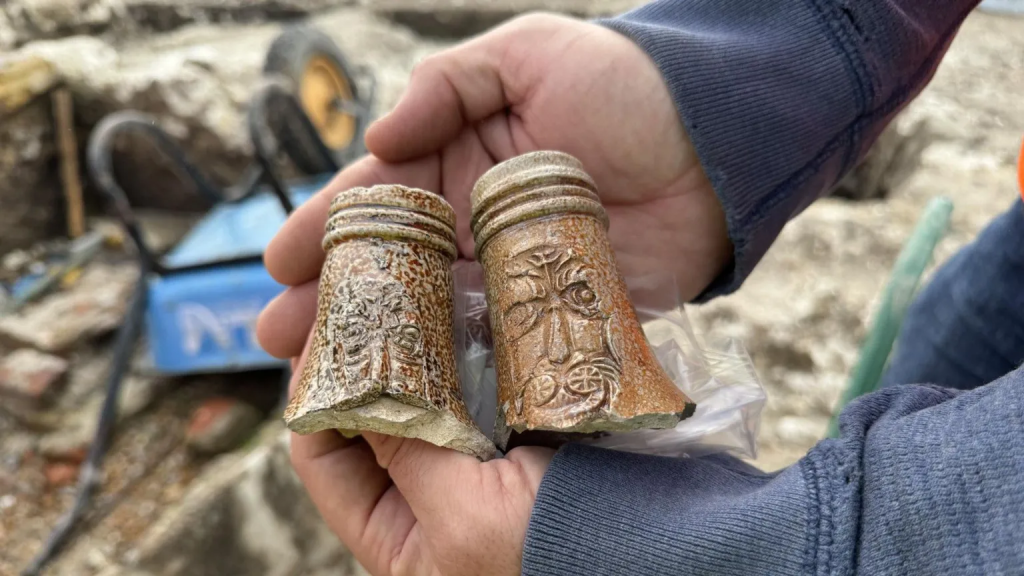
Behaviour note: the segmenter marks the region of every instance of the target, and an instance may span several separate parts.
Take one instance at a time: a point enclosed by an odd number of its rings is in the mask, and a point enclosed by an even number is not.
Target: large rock
[[[15,0],[4,3],[0,10],[0,48],[10,48],[35,39],[58,37],[74,33],[97,33],[105,30],[123,14],[124,3],[120,0]]]
[[[107,358],[96,358],[101,361],[98,367],[93,361],[72,372],[67,392],[60,398],[60,405],[53,411],[35,418],[36,424],[49,425],[55,430],[39,438],[39,453],[48,458],[65,460],[74,454],[85,454],[95,437],[100,410],[106,395],[106,382],[111,366]],[[170,379],[129,373],[124,379],[118,401],[117,415],[119,423],[127,421],[143,412],[174,385]],[[82,388],[83,380],[93,380],[94,385],[88,394],[81,394],[81,390],[71,390],[72,386]]]
[[[246,455],[228,454],[207,468],[193,482],[179,504],[163,513],[133,552],[129,567],[112,569],[104,573],[138,576],[219,576],[229,574],[257,574],[268,576],[321,573],[348,576],[365,574],[333,533],[327,528],[291,468],[287,448],[288,436],[281,433],[280,425],[274,425],[264,432],[268,440]]]
[[[257,408],[239,398],[222,396],[211,398],[205,401],[194,411],[185,434],[187,443],[192,450],[200,454],[219,454],[235,448],[245,440],[257,428],[263,417]]]
[[[158,0],[123,0],[132,23],[141,29],[162,31],[170,30],[192,22],[212,22],[223,23],[260,22],[296,18],[332,7],[351,4],[353,0]]]
[[[31,58],[7,59],[0,60],[0,113],[5,115],[15,113],[23,108],[36,98],[45,93],[57,83],[58,78],[54,66],[43,58]]]
[[[350,3],[346,0],[11,0],[0,5],[0,49],[9,49],[35,40],[52,39],[82,34],[121,38],[146,32],[171,30],[195,22],[237,23],[296,18],[331,7]]]
[[[833,196],[856,200],[874,200],[887,198],[891,193],[907,180],[919,166],[922,153],[934,136],[927,122],[920,122],[910,127],[901,127],[897,117],[881,134],[858,165],[838,183],[832,192]]]
[[[623,11],[641,2],[634,0],[507,0],[499,2],[492,0],[362,0],[371,10],[397,23],[408,27],[425,36],[451,39],[468,37],[485,31],[492,27],[523,13],[538,11],[555,12],[583,18],[612,15]]]
[[[14,351],[0,359],[0,400],[13,409],[29,409],[36,408],[55,395],[56,389],[68,368],[68,362],[62,358],[42,353],[32,349],[25,348]]]
[[[110,332],[122,323],[131,291],[138,276],[138,271],[134,265],[114,265],[94,263],[85,269],[77,283],[69,289],[52,294],[35,303],[28,305],[18,313],[0,316],[0,341],[9,344],[34,348],[49,352],[63,352],[86,342],[90,339]]]
[[[38,59],[49,63],[74,94],[77,127],[83,149],[87,135],[102,118],[115,111],[133,109],[149,114],[183,147],[187,156],[214,181],[223,186],[239,182],[244,168],[253,160],[244,113],[260,79],[265,54],[281,27],[269,24],[238,27],[195,25],[167,34],[115,45],[98,38],[82,36],[29,43],[7,58],[11,61]],[[26,111],[10,138],[0,138],[0,185],[0,199],[6,207],[8,195],[13,197],[19,220],[33,222],[26,232],[39,230],[45,223],[48,234],[60,230],[61,205],[48,107]],[[435,47],[418,41],[409,31],[360,10],[342,9],[317,17],[313,23],[336,40],[351,62],[372,67],[378,79],[378,111],[388,108],[397,99],[416,60]],[[130,135],[115,142],[115,171],[133,206],[198,211],[208,206],[151,146]],[[90,194],[93,213],[97,208],[94,195]]]
[[[262,58],[260,51],[234,51],[236,57],[226,58],[227,46],[205,45],[174,48],[158,46],[148,49],[141,46],[119,53],[113,46],[95,38],[82,36],[53,41],[35,42],[21,49],[18,55],[42,58],[52,63],[74,94],[77,123],[84,138],[105,115],[121,110],[135,109],[152,115],[184,148],[188,156],[215,181],[225,184],[237,179],[247,160],[248,146],[242,111],[248,96],[248,87],[255,83]],[[114,148],[115,170],[133,205],[176,210],[202,209],[208,205],[187,183],[182,181],[158,151],[136,136],[129,135],[117,140]],[[274,31],[266,30],[259,40],[268,45]]]

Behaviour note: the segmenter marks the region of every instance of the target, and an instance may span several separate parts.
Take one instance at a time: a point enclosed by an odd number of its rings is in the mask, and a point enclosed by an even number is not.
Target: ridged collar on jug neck
[[[582,163],[570,154],[554,151],[539,151],[518,156],[494,166],[478,180],[471,194],[472,217],[470,223],[474,236],[478,259],[487,242],[501,230],[525,221],[548,216],[569,215],[587,215],[598,219],[607,227],[607,215],[596,193],[596,186],[592,179],[583,169]]]
[[[338,194],[331,202],[323,245],[325,252],[345,241],[357,238],[373,238],[416,242],[435,249],[447,255],[453,260],[457,257],[454,209],[439,195],[424,190],[397,185],[378,185],[369,188],[361,187],[349,189]]]

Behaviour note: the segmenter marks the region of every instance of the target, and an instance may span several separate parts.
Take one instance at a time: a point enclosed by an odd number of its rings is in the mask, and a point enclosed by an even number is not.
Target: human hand
[[[262,313],[257,333],[265,350],[279,357],[300,356],[316,316],[317,281],[324,256],[320,246],[330,200],[341,189],[393,182],[439,192],[456,208],[459,251],[472,258],[473,242],[469,226],[469,196],[475,180],[496,163],[531,150],[561,150],[576,156],[594,178],[611,223],[609,234],[620,270],[627,276],[656,270],[675,273],[683,299],[693,298],[721,271],[731,253],[722,210],[688,140],[660,74],[648,57],[628,39],[597,25],[542,14],[521,18],[425,61],[414,71],[408,90],[396,109],[371,127],[365,139],[372,155],[343,170],[322,192],[297,209],[265,252],[266,267],[275,279],[291,287]],[[487,463],[419,441],[365,434],[365,440],[349,441],[332,432],[293,437],[291,460],[328,524],[373,574],[518,574],[530,509],[553,452],[537,448],[512,449],[505,458]]]
[[[530,514],[542,478],[555,452],[549,449],[529,447],[514,448],[505,457],[484,463],[463,453],[441,448],[420,440],[397,438],[367,432],[352,441],[331,430],[306,436],[292,435],[291,462],[330,529],[342,540],[362,566],[375,576],[511,576],[520,574],[522,552]]]
[[[393,111],[370,127],[365,140],[372,155],[346,168],[319,194],[298,208],[269,246],[264,257],[268,270],[279,282],[292,287],[266,308],[259,326],[260,341],[271,354],[282,357],[298,357],[315,315],[316,283],[325,254],[320,247],[330,201],[339,190],[382,183],[397,183],[441,193],[456,210],[458,246],[463,257],[473,257],[469,196],[476,179],[497,162],[531,151],[550,148],[577,156],[594,179],[610,220],[609,236],[621,272],[628,277],[656,271],[674,274],[683,300],[692,299],[712,281],[732,256],[723,212],[683,127],[660,72],[646,54],[628,38],[598,25],[550,15],[533,15],[519,18],[484,35],[426,59],[414,70],[407,92]]]

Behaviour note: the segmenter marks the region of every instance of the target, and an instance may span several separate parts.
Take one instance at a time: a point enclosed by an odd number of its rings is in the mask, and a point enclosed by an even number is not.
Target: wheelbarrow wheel
[[[327,35],[312,27],[299,25],[285,29],[272,43],[264,64],[264,75],[280,75],[292,86],[296,98],[323,142],[333,153],[337,166],[326,165],[323,155],[318,153],[317,145],[301,127],[271,119],[271,125],[284,151],[300,170],[310,175],[332,172],[361,152],[363,133],[368,123],[368,104],[362,101],[352,68],[338,47]]]

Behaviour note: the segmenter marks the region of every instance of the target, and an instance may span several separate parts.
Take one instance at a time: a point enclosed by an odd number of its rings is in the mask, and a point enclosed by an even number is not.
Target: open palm
[[[293,358],[303,352],[316,312],[316,283],[325,256],[320,246],[330,200],[341,189],[385,183],[397,183],[441,193],[456,209],[459,251],[465,257],[473,257],[469,196],[476,179],[496,163],[532,150],[560,150],[578,157],[594,179],[611,221],[610,238],[621,271],[627,276],[655,271],[675,274],[683,299],[695,297],[721,269],[731,253],[722,210],[690,144],[660,73],[644,52],[625,37],[597,25],[548,15],[522,17],[475,39],[425,60],[414,72],[405,96],[392,112],[370,128],[365,139],[372,155],[345,169],[321,192],[297,210],[267,249],[266,264],[273,277],[291,287],[264,310],[258,329],[262,346],[275,356]],[[516,449],[503,459],[482,464],[467,456],[417,441],[366,434],[366,441],[347,441],[334,433],[293,437],[293,462],[324,517],[373,574],[517,574],[532,503],[552,453],[542,449]]]

